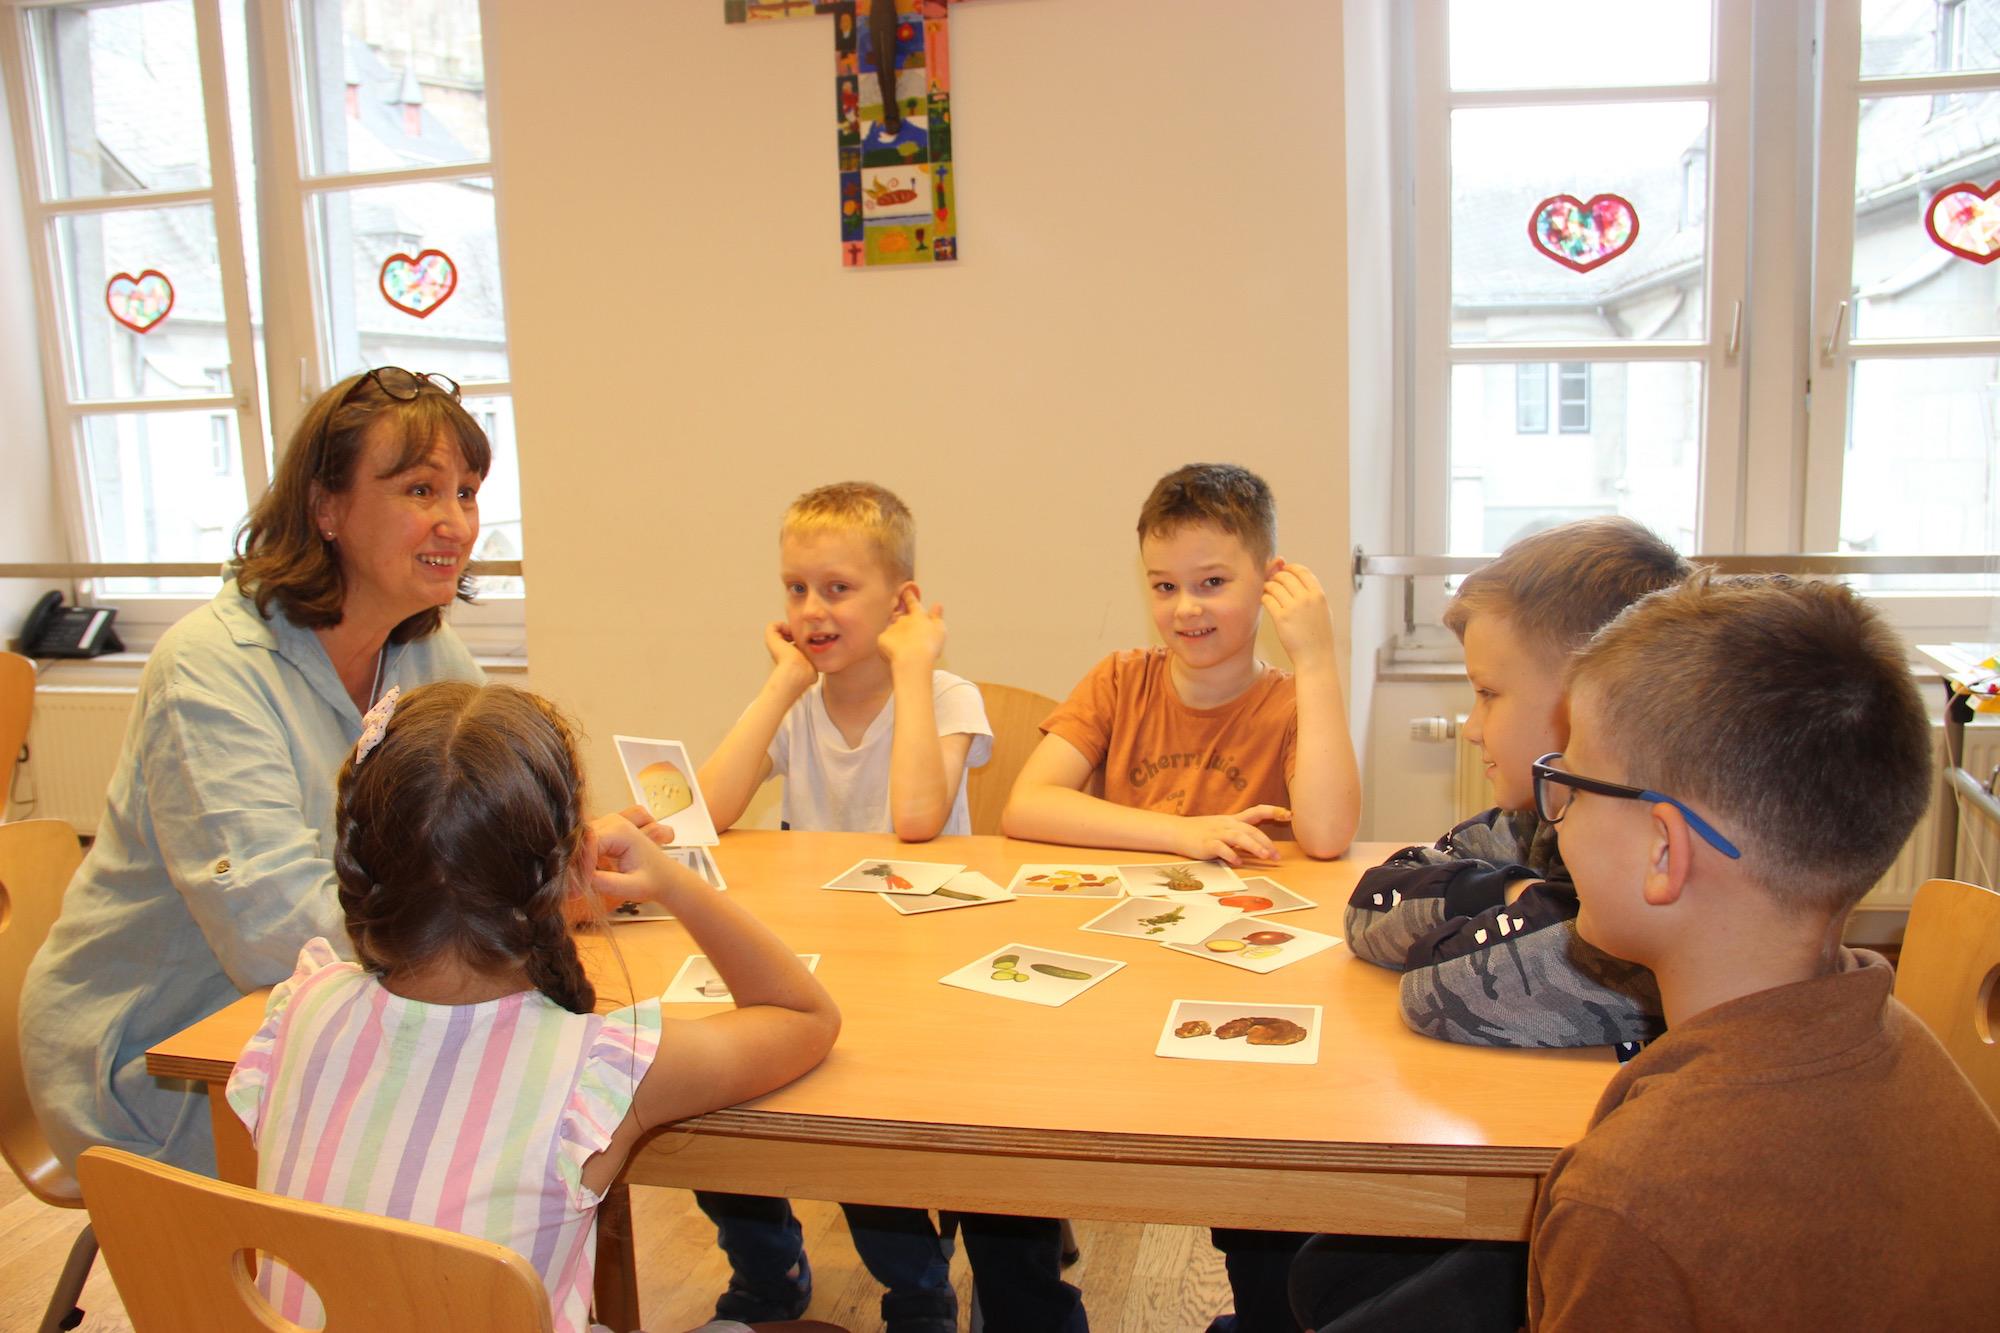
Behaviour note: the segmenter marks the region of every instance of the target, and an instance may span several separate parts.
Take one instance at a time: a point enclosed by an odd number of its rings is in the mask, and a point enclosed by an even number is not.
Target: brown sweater
[[[1841,972],[1722,1004],[1669,1031],[1614,1075],[1583,1139],[1559,1155],[1539,1202],[1532,1242],[1529,1302],[1531,1327],[1543,1330],[1739,1329],[1747,1330],[1922,1329],[1927,1333],[2000,1327],[2000,1126],[1930,1033],[1891,993],[1892,970],[1874,954],[1843,951]]]

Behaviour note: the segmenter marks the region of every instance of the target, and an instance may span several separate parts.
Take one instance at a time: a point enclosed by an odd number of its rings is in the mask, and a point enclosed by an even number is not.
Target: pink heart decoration
[[[2000,205],[1991,197],[2000,192],[2000,181],[1983,188],[1973,183],[1959,183],[1948,186],[1934,195],[1924,214],[1925,228],[1934,242],[1949,252],[1982,265],[2000,258]]]
[[[418,318],[425,318],[448,300],[455,290],[457,279],[456,264],[444,251],[425,248],[414,257],[400,253],[390,256],[382,265],[378,281],[382,295],[390,304]]]
[[[174,291],[170,280],[158,270],[146,269],[136,277],[124,271],[114,275],[107,284],[105,299],[108,311],[115,320],[136,333],[144,334],[166,318],[174,305]]]
[[[1549,258],[1580,273],[1587,272],[1623,254],[1635,243],[1639,233],[1639,217],[1632,203],[1622,196],[1607,193],[1593,196],[1587,203],[1570,194],[1553,195],[1536,205],[1527,223],[1531,243]]]

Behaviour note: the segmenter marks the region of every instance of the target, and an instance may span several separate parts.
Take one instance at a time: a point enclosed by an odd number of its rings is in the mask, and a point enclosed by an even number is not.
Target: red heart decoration
[[[166,318],[174,303],[174,288],[165,274],[153,269],[145,269],[136,277],[124,271],[114,275],[107,284],[104,300],[113,319],[136,333],[144,334]]]
[[[1547,257],[1579,273],[1590,271],[1628,251],[1639,235],[1639,217],[1630,200],[1612,193],[1594,195],[1587,203],[1570,194],[1558,194],[1541,201],[1531,213],[1526,227],[1532,244]]]
[[[1982,265],[2000,258],[2000,203],[1993,202],[1993,196],[2000,191],[2000,180],[1983,188],[1973,183],[1963,182],[1947,186],[1934,195],[1925,210],[1924,221],[1926,230],[1935,243],[1949,252]]]
[[[455,263],[444,251],[424,248],[415,257],[400,253],[392,255],[384,262],[378,276],[378,286],[385,300],[392,305],[418,318],[425,318],[443,305],[455,291],[457,276]]]

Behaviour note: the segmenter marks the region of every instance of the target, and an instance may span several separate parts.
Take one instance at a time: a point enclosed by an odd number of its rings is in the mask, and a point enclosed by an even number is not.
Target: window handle
[[[1837,307],[1835,319],[1832,326],[1832,330],[1823,347],[1823,360],[1830,363],[1834,360],[1848,309],[1848,301],[1841,301]]]
[[[1740,338],[1742,326],[1743,302],[1739,299],[1735,301],[1730,333],[1726,350],[1726,360],[1733,362],[1737,358],[1740,348]]]

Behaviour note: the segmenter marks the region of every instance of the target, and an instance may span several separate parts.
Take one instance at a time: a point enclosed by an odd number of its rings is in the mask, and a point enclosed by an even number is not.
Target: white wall
[[[616,790],[613,731],[679,736],[706,753],[763,675],[760,626],[779,612],[774,529],[785,502],[815,483],[865,476],[898,489],[919,517],[919,580],[948,610],[951,670],[1061,694],[1105,651],[1148,640],[1132,524],[1156,476],[1188,460],[1236,460],[1263,472],[1279,494],[1283,553],[1325,574],[1338,626],[1349,623],[1348,365],[1341,5],[1283,0],[1247,7],[1096,0],[988,0],[952,8],[954,142],[960,173],[960,263],[860,273],[838,267],[830,35],[823,20],[728,28],[710,1],[599,0],[581,23],[573,7],[488,1],[484,13],[500,193],[499,217],[523,476],[536,685],[580,715],[600,790]]]
[[[14,141],[5,98],[5,70],[0,70],[0,291],[10,295],[0,302],[0,406],[0,495],[0,564],[68,560],[52,472],[29,255],[23,219]],[[16,637],[27,612],[43,592],[60,584],[0,579],[0,647]]]

